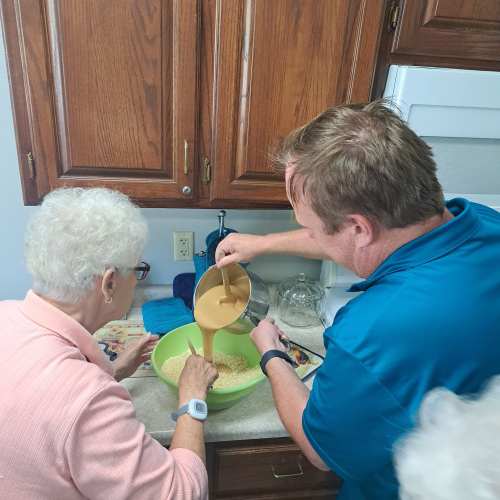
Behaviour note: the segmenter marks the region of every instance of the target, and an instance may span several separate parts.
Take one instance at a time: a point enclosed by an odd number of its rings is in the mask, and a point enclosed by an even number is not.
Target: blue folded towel
[[[181,298],[172,297],[163,299],[149,301],[143,304],[142,309],[142,313],[145,330],[151,333],[162,335],[176,328],[194,321],[192,311],[187,307]]]

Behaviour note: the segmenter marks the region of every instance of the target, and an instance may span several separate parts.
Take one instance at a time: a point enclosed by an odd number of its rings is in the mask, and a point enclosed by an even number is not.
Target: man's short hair
[[[307,124],[291,133],[284,141],[276,160],[281,167],[294,165],[288,191],[294,203],[302,196],[321,219],[328,233],[334,233],[343,225],[346,215],[352,213],[362,214],[374,222],[386,228],[401,228],[423,221],[444,211],[444,199],[442,189],[436,175],[436,167],[430,147],[410,129],[398,115],[386,107],[384,100],[365,104],[350,104],[329,108]]]

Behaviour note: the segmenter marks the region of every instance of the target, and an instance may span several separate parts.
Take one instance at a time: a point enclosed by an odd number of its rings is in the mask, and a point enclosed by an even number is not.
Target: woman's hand
[[[288,350],[281,340],[288,338],[280,328],[276,326],[272,320],[268,319],[265,319],[260,321],[257,327],[251,332],[250,336],[252,340],[261,354],[267,351],[277,349],[285,352]]]
[[[198,355],[191,355],[187,359],[179,378],[179,401],[180,405],[184,404],[193,399],[205,399],[207,395],[208,389],[218,377],[218,372],[214,364],[209,363],[202,357]]]
[[[221,241],[217,247],[215,254],[215,258],[218,268],[224,267],[232,263],[242,262],[242,261],[246,262],[250,261],[257,256],[265,253],[265,236],[235,233],[231,233]]]
[[[159,337],[155,335],[144,335],[138,340],[128,345],[126,349],[122,352],[121,352],[113,363],[114,367],[114,376],[117,381],[121,380],[132,375],[142,363],[149,360],[153,349],[157,342]]]

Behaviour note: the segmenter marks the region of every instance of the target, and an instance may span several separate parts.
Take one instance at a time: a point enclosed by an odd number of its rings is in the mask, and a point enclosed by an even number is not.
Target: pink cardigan
[[[112,368],[93,338],[78,322],[30,291],[24,301],[0,301],[0,496],[1,500],[28,499],[46,500],[99,499],[107,500],[130,499],[207,499],[207,474],[204,464],[196,454],[186,449],[167,450],[147,434],[143,424],[136,420],[129,394],[112,376]]]

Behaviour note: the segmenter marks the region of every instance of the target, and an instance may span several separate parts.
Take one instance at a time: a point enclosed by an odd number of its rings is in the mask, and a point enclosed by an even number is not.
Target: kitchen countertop
[[[210,442],[273,438],[289,436],[281,423],[273,402],[270,383],[266,380],[253,392],[228,409],[210,412],[205,425],[205,441]],[[176,424],[170,418],[171,412],[177,409],[177,392],[155,377],[127,378],[121,382],[129,391],[139,420],[144,423],[146,430],[164,446],[170,442]],[[276,319],[276,324],[294,341],[313,351],[323,355],[325,351],[323,344],[323,326],[309,328],[293,328]],[[330,312],[335,312],[354,296],[343,288],[332,288],[329,293]],[[275,308],[271,307],[270,317],[278,318]],[[137,316],[138,310],[129,315],[130,320]],[[312,384],[312,378],[305,383],[310,388]]]

